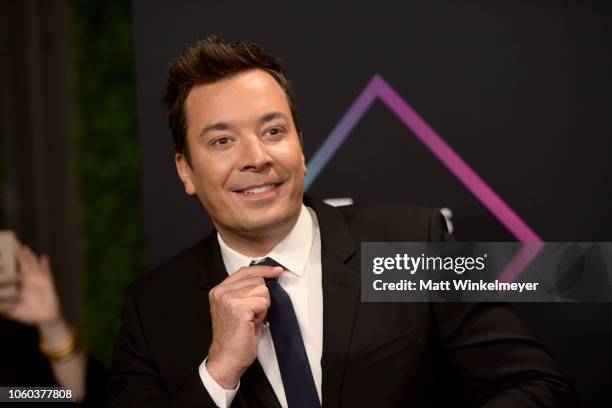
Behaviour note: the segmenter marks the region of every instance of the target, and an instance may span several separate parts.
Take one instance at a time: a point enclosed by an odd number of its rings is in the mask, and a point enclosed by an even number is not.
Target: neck
[[[263,257],[267,254],[284,239],[287,237],[297,222],[297,217],[291,222],[277,228],[263,232],[241,232],[226,230],[222,228],[217,228],[223,240],[229,247],[245,256],[253,258]]]

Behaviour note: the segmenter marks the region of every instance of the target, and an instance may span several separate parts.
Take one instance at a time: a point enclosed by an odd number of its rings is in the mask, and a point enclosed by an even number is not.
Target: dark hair
[[[285,92],[293,120],[301,142],[301,132],[296,115],[295,100],[291,85],[279,60],[271,56],[256,44],[241,42],[226,42],[220,36],[212,35],[191,45],[179,56],[170,61],[168,69],[168,77],[162,102],[165,108],[168,124],[173,140],[176,152],[184,155],[191,165],[186,137],[187,125],[185,106],[185,102],[189,93],[194,86],[213,83],[252,69],[261,69],[270,74],[278,83]]]

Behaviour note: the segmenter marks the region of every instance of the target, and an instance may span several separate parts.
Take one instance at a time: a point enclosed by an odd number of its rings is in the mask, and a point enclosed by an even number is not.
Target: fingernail
[[[283,270],[283,268],[279,266],[275,266],[274,269],[275,272],[282,272]]]

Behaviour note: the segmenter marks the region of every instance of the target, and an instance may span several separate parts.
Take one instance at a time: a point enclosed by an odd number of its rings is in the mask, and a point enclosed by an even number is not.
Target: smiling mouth
[[[275,189],[283,183],[270,183],[272,184],[267,184],[259,186],[246,188],[244,189],[239,190],[235,190],[234,192],[247,195],[252,195],[263,194],[271,191]]]

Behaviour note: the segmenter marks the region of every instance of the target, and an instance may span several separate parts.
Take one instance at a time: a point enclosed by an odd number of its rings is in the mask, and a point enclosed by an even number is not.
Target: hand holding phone
[[[19,245],[13,231],[0,231],[0,307],[6,307],[15,302],[18,296],[19,280],[17,266],[16,253]]]
[[[53,281],[49,260],[46,256],[36,256],[28,246],[21,246],[15,239],[15,249],[12,253],[18,268],[13,272],[9,266],[5,276],[5,271],[0,272],[0,278],[6,283],[0,291],[0,314],[10,319],[29,325],[41,326],[55,323],[63,319],[57,294]],[[7,249],[3,255],[8,257],[11,252]]]

